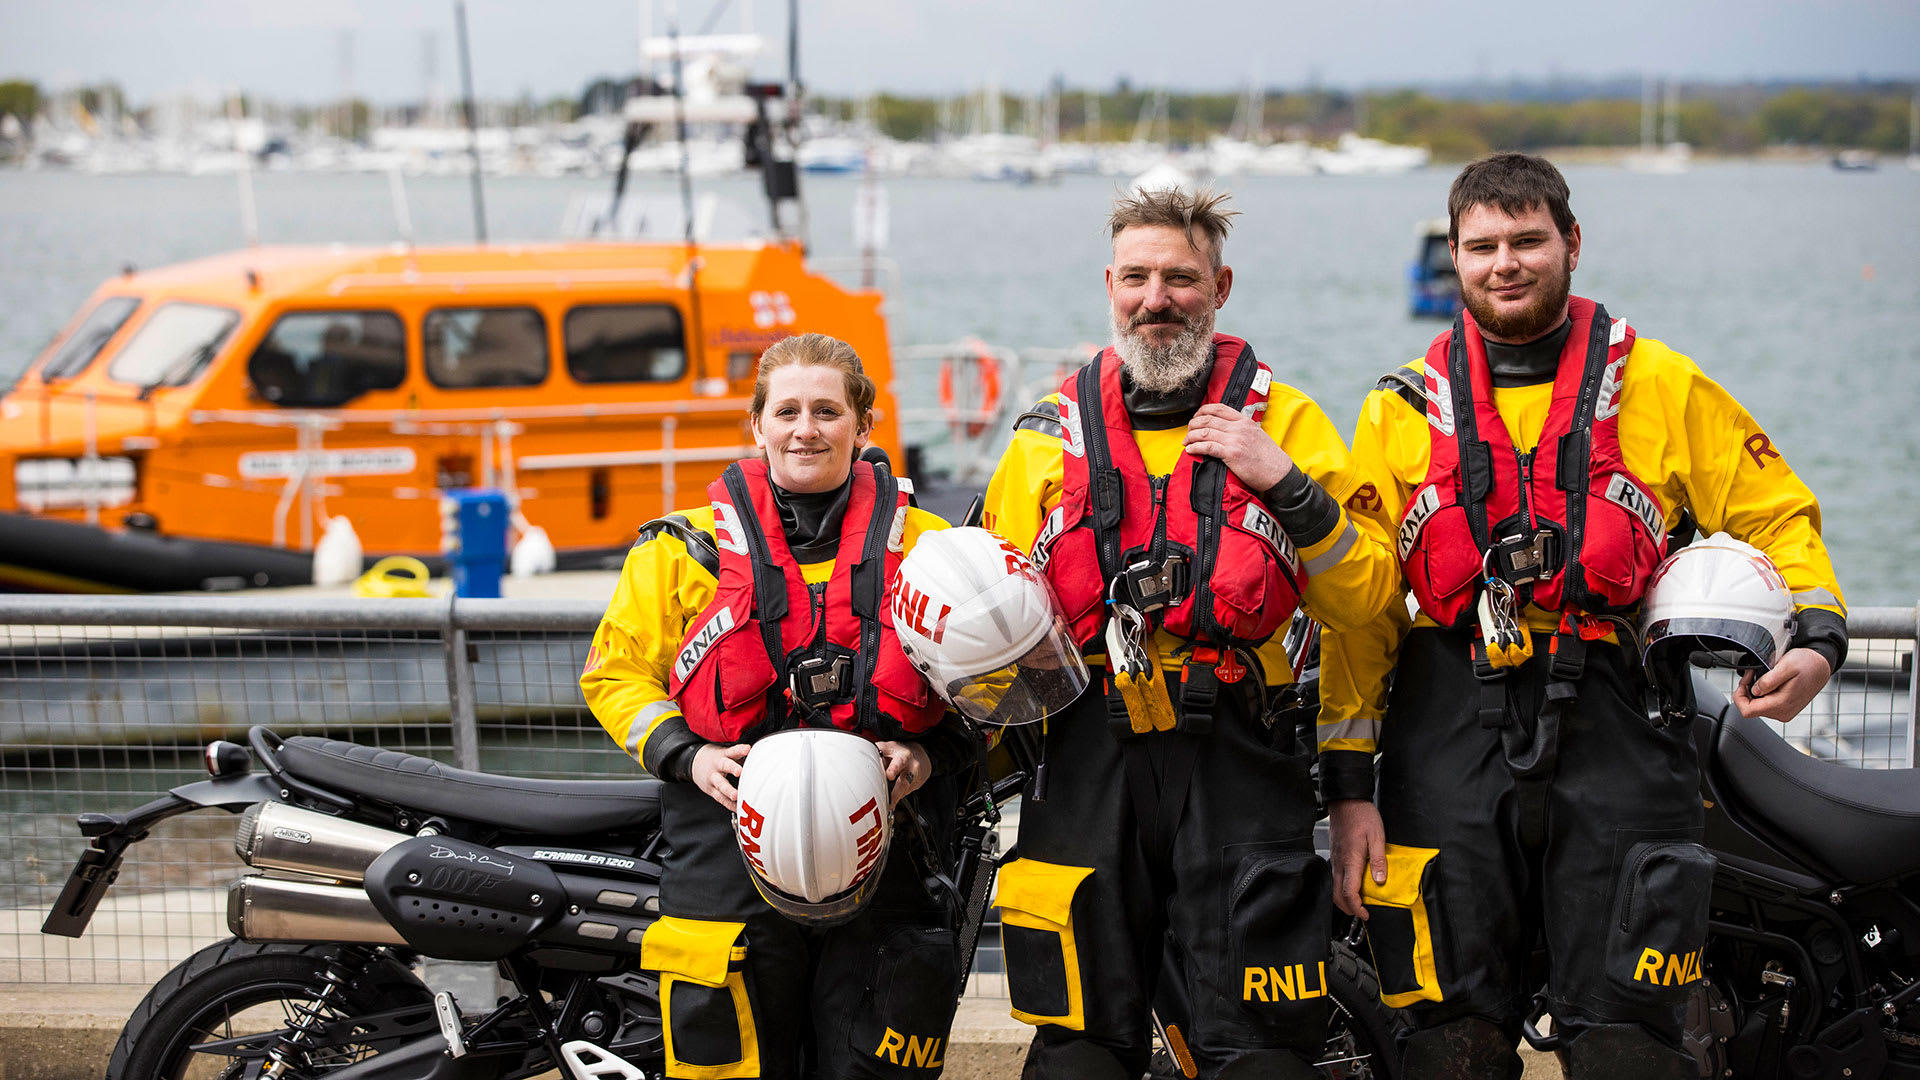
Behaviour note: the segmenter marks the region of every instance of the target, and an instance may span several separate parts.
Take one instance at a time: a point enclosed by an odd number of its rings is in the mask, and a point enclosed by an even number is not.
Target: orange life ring
[[[986,431],[989,418],[998,413],[1002,394],[1000,364],[986,344],[975,341],[968,344],[977,373],[981,397],[979,405],[964,416],[956,401],[954,382],[954,356],[943,357],[939,379],[939,397],[942,408],[950,424],[963,425],[968,438],[976,438]]]

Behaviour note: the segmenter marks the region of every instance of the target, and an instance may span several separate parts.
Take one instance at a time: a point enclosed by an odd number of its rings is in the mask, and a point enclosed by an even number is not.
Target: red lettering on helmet
[[[932,642],[937,644],[942,641],[948,617],[952,610],[950,605],[943,604],[940,609],[931,634],[929,635]]]
[[[1028,569],[1030,564],[1026,554],[1003,538],[999,542],[999,546],[1006,554],[1006,568],[1009,573],[1019,573]]]
[[[742,835],[756,838],[761,834],[764,823],[764,815],[750,806],[742,800],[739,804],[739,824]]]
[[[875,799],[870,799],[848,817],[849,822],[856,825],[865,817],[871,816],[872,823],[855,842],[858,858],[854,876],[856,880],[864,877],[880,854],[885,825]]]

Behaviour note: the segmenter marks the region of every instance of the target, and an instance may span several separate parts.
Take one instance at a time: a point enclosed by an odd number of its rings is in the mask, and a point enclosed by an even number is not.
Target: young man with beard
[[[1365,628],[1330,626],[1322,650],[1321,787],[1331,807],[1336,903],[1366,918],[1385,1000],[1409,1008],[1418,1028],[1406,1044],[1405,1075],[1431,1080],[1519,1077],[1515,1047],[1538,984],[1529,982],[1528,959],[1543,932],[1549,969],[1543,999],[1564,1037],[1574,1079],[1695,1077],[1695,1060],[1680,1047],[1690,983],[1699,980],[1713,862],[1698,845],[1703,815],[1690,725],[1652,717],[1631,636],[1622,632],[1673,533],[1725,531],[1764,550],[1786,580],[1799,612],[1792,649],[1734,694],[1743,713],[1789,720],[1820,690],[1846,653],[1845,611],[1819,531],[1819,506],[1760,426],[1694,363],[1568,290],[1582,247],[1564,178],[1539,157],[1502,153],[1467,166],[1449,193],[1450,242],[1468,310],[1422,359],[1382,379],[1360,414],[1353,452],[1370,485],[1364,511],[1393,529],[1417,615],[1399,602]],[[1377,810],[1372,753],[1381,752]]]
[[[1040,723],[1046,774],[1023,803],[1018,859],[1001,869],[999,895],[1014,1015],[1039,1027],[1027,1064],[1027,1077],[1134,1080],[1147,1068],[1150,1007],[1207,1077],[1306,1078],[1325,1035],[1329,910],[1327,871],[1310,843],[1315,810],[1307,763],[1287,725],[1269,726],[1265,692],[1292,679],[1279,638],[1296,606],[1331,626],[1358,628],[1376,616],[1393,593],[1395,565],[1378,522],[1350,520],[1341,507],[1360,487],[1339,434],[1314,402],[1277,378],[1246,341],[1213,332],[1235,280],[1221,253],[1230,217],[1218,195],[1151,191],[1120,199],[1110,215],[1113,261],[1106,271],[1113,344],[1023,416],[988,488],[986,524],[1034,555],[1098,678],[1073,707]]]

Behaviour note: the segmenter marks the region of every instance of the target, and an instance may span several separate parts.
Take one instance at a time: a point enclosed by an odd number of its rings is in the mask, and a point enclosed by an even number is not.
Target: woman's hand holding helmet
[[[1733,702],[1743,715],[1750,717],[1758,716],[1782,722],[1794,719],[1826,684],[1832,675],[1832,669],[1824,656],[1815,650],[1803,647],[1789,650],[1781,660],[1764,672],[1746,671],[1735,690]]]
[[[696,786],[730,812],[736,809],[737,795],[735,781],[742,771],[743,764],[750,750],[750,745],[742,743],[725,746],[715,743],[709,743],[696,750],[691,769],[691,777]]]
[[[896,806],[904,798],[925,784],[932,774],[931,760],[925,749],[918,742],[896,741],[880,741],[875,744],[884,764],[884,774],[890,785],[890,805]]]

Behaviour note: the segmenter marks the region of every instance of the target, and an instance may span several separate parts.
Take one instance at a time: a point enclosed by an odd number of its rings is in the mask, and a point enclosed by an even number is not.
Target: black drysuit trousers
[[[1520,1075],[1512,1051],[1538,986],[1527,981],[1536,942],[1543,940],[1548,967],[1544,994],[1549,1011],[1572,1042],[1598,1026],[1635,1026],[1666,1047],[1679,1047],[1689,985],[1700,978],[1713,860],[1699,844],[1704,821],[1691,725],[1658,726],[1647,717],[1642,677],[1632,658],[1617,645],[1593,642],[1569,706],[1548,706],[1549,660],[1545,650],[1506,678],[1506,726],[1489,726],[1465,633],[1422,628],[1405,640],[1382,731],[1379,798],[1389,849],[1390,892],[1403,902],[1417,882],[1418,896],[1401,908],[1370,901],[1369,935],[1387,1001],[1407,1005],[1421,1030],[1475,1017],[1495,1028],[1511,1075]]]
[[[1025,1075],[1055,1080],[1141,1076],[1149,1061],[1150,1007],[1179,1028],[1203,1075],[1317,1076],[1308,1065],[1326,1038],[1330,909],[1329,872],[1311,846],[1316,807],[1305,756],[1291,753],[1292,731],[1270,732],[1241,700],[1223,693],[1208,734],[1174,732],[1119,736],[1110,724],[1099,668],[1092,687],[1071,709],[1049,721],[1044,741],[1049,776],[1046,800],[1022,799],[1017,860],[1002,867],[999,892],[1012,1008],[1039,1027]],[[1175,811],[1164,804],[1180,787],[1176,774],[1190,762],[1191,773]]]
[[[879,888],[871,903],[851,921],[825,929],[799,925],[768,905],[753,886],[734,837],[730,813],[691,783],[668,783],[662,790],[662,829],[671,849],[664,862],[661,883],[662,915],[699,922],[745,922],[736,985],[715,987],[688,980],[672,980],[663,1009],[669,1043],[668,1076],[773,1080],[932,1077],[943,1065],[956,998],[958,961],[949,909],[928,895],[898,825]]]

